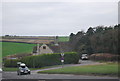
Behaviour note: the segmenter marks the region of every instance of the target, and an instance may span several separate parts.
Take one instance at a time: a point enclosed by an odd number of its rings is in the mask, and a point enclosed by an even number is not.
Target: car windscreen
[[[25,66],[21,66],[21,68],[25,68]]]
[[[83,54],[82,56],[85,57],[83,56],[87,56],[87,54]]]

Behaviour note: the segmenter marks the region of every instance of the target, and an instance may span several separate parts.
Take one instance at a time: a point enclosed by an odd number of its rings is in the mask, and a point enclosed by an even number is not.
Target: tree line
[[[120,54],[119,48],[120,48],[119,44],[120,34],[119,35],[120,29],[120,24],[112,26],[105,26],[89,27],[87,31],[88,32],[80,31],[76,34],[72,33],[70,34],[70,38],[69,42],[72,49],[72,51],[76,51],[82,54],[83,53],[91,54],[98,53],[107,53],[116,54]]]

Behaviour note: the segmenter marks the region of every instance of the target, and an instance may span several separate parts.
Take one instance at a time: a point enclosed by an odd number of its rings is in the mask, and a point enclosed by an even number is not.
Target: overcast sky
[[[89,27],[93,27],[97,26],[102,25],[108,26],[117,24],[118,22],[118,3],[116,2],[3,2],[2,5],[2,34],[5,35],[7,34],[12,35],[31,35],[50,36],[55,35],[53,36],[60,35],[67,36],[71,34],[69,33],[76,33],[81,30],[82,30],[86,31]]]

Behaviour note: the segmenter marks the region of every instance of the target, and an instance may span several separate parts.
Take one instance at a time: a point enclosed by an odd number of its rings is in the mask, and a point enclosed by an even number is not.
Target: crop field
[[[32,44],[20,43],[4,42],[0,42],[0,45],[2,45],[2,56],[4,57],[8,55],[16,54],[25,53],[31,53],[33,49],[34,46],[36,46],[36,44]]]
[[[0,41],[0,64],[2,61],[2,43]]]
[[[20,36],[16,37],[4,37],[0,38],[0,41],[10,42],[8,41],[13,42],[29,43],[42,43],[49,44],[50,42],[54,42],[55,40],[55,36],[37,36],[39,37],[35,36]],[[64,42],[69,41],[69,37],[67,36],[58,36],[58,41],[60,42]]]
[[[61,42],[65,42],[69,41],[69,37],[67,36],[60,36],[59,38],[58,36],[58,41]]]

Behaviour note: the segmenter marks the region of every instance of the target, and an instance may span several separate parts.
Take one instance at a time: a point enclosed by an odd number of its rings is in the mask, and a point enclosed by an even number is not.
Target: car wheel
[[[17,74],[18,75],[19,75],[18,71]]]
[[[17,75],[20,75],[20,72],[17,72]]]
[[[19,74],[22,75],[21,71]]]
[[[28,72],[29,75],[32,73]]]
[[[22,73],[20,72],[18,72],[18,75],[22,75]]]

